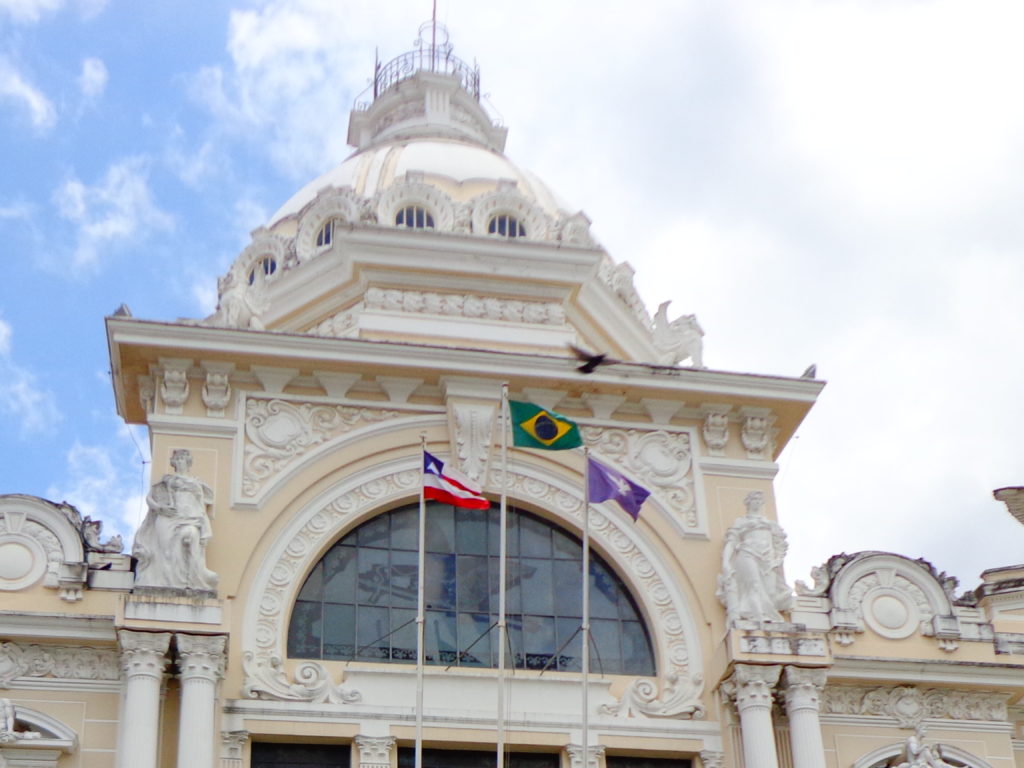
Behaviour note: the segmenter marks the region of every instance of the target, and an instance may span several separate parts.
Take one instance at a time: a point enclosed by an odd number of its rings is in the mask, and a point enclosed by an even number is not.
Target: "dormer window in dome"
[[[325,222],[319,231],[316,238],[316,248],[322,248],[327,247],[331,245],[333,241],[333,237],[336,219],[330,219]]]
[[[510,239],[520,237],[526,237],[527,233],[525,228],[521,222],[513,215],[503,213],[494,215],[489,219],[487,230],[489,234]]]
[[[433,216],[430,211],[424,207],[419,205],[412,204],[401,207],[397,212],[395,218],[395,222],[396,226],[417,229],[434,229],[435,225]]]
[[[262,275],[265,280],[275,274],[277,270],[277,262],[272,256],[264,256],[249,270],[248,281],[249,285],[253,285],[257,281],[257,276]]]

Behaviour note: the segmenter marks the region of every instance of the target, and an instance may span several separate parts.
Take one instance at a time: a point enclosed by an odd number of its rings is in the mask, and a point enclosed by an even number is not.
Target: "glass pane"
[[[580,543],[565,533],[557,529],[552,529],[552,538],[554,557],[558,559],[567,559],[574,560],[578,562],[582,561],[582,547]]]
[[[389,655],[389,612],[387,608],[364,606],[360,606],[357,611],[357,618],[358,622],[356,639],[358,646],[357,657],[370,660],[377,659],[387,659]]]
[[[390,540],[392,549],[418,550],[418,507],[411,509],[399,510],[390,514],[391,520]]]
[[[460,651],[459,666],[482,666],[489,667],[496,663],[491,657],[491,640],[497,638],[497,628],[490,629],[492,623],[489,614],[459,614],[458,623],[458,644]]]
[[[323,599],[328,602],[339,603],[354,603],[357,566],[357,551],[355,547],[341,546],[336,546],[327,553],[322,561],[324,573]]]
[[[322,593],[322,564],[318,563],[310,573],[298,596],[297,600],[319,600]]]
[[[428,552],[435,552],[450,553],[455,551],[454,544],[454,519],[452,506],[437,504],[431,504],[427,506],[426,525],[426,548]]]
[[[390,638],[391,650],[391,658],[396,661],[416,663],[416,610],[391,610],[391,621],[394,632]]]
[[[357,593],[359,602],[372,605],[387,605],[389,600],[388,552],[386,550],[365,548],[358,551],[358,586]]]
[[[454,555],[448,554],[436,554],[428,553],[426,557],[426,570],[424,586],[426,607],[436,609],[454,609],[456,605],[456,559]]]
[[[554,593],[554,613],[559,616],[578,617],[582,616],[582,584],[581,561],[557,560],[553,562],[554,570],[554,583],[556,587]]]
[[[458,645],[456,629],[456,614],[452,612],[429,611],[426,616],[425,639],[425,655],[428,663],[446,665],[456,663]]]
[[[542,669],[550,660],[555,651],[555,639],[554,622],[553,618],[525,616],[523,620],[523,636],[525,648],[525,665],[527,669]]]
[[[294,607],[289,627],[288,644],[288,655],[299,658],[319,658],[321,651],[321,603],[297,601]]]
[[[618,598],[618,585],[616,580],[602,567],[591,559],[590,576],[590,607],[591,617],[617,618],[619,614],[617,602]]]
[[[470,555],[457,557],[457,572],[458,610],[465,611],[485,612],[489,611],[489,597],[488,564],[487,558],[483,556]]]
[[[558,670],[577,672],[582,671],[581,655],[582,651],[582,634],[580,630],[580,621],[577,617],[573,619],[556,619],[556,638],[557,646],[560,650],[557,665]]]
[[[391,575],[390,579],[391,597],[390,604],[395,607],[416,607],[418,598],[417,589],[418,553],[414,551],[397,550],[391,553]]]
[[[612,674],[621,670],[621,657],[619,645],[619,627],[617,621],[600,619],[594,619],[591,623],[591,660],[590,667],[591,671],[598,672],[602,671],[607,674]]]
[[[358,545],[361,547],[384,547],[388,546],[389,515],[380,515],[363,524],[357,529],[358,537]]]
[[[521,560],[523,613],[538,614],[549,616],[554,614],[554,603],[552,573],[552,561],[535,558]]]
[[[500,555],[500,515],[492,511],[488,517],[488,553],[495,556]],[[519,537],[516,516],[510,513],[508,527],[506,535],[507,539],[506,547],[508,556],[516,556],[519,552]]]
[[[460,509],[454,509],[455,523],[455,533],[456,551],[460,554],[485,554],[487,550],[487,525],[490,512],[486,510]]]
[[[649,640],[642,624],[638,622],[621,622],[623,654],[623,673],[627,674],[648,676],[656,674],[649,650]]]
[[[327,604],[324,607],[324,659],[352,659],[355,652],[355,606]]]
[[[517,560],[509,559],[507,563],[506,586],[506,610],[509,614],[522,612],[521,563]],[[495,560],[494,565],[495,569],[498,569],[499,565]]]
[[[525,655],[523,641],[523,621],[521,616],[508,616],[507,621],[507,632],[506,667],[513,666],[516,668],[524,668],[525,662]],[[497,655],[494,662],[497,666]]]
[[[551,528],[547,523],[535,518],[522,516],[519,518],[520,524],[520,555],[530,557],[551,557]]]

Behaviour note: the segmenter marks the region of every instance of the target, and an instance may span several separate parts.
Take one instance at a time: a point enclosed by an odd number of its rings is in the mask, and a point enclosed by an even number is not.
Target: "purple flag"
[[[650,494],[649,490],[633,482],[617,471],[606,466],[594,459],[588,457],[588,484],[590,501],[595,503],[612,500],[619,504],[634,520],[638,519],[641,506]]]

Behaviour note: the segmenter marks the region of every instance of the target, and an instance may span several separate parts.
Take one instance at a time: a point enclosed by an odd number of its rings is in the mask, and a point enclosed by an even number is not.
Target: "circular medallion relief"
[[[38,542],[27,536],[16,534],[8,534],[0,537],[0,590],[11,591],[21,589],[34,583],[44,575],[46,568],[46,554]]]
[[[920,622],[919,610],[910,598],[900,590],[882,587],[870,591],[863,597],[862,606],[865,621],[877,634],[890,639],[899,639],[907,637],[915,632]]]

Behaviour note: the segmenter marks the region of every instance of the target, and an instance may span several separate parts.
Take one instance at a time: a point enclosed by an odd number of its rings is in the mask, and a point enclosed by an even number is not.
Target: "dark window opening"
[[[506,214],[500,214],[492,217],[488,224],[488,233],[508,238],[526,237],[526,231],[523,225],[513,216]]]
[[[402,208],[397,212],[395,222],[397,226],[404,226],[410,228],[422,229],[427,228],[434,229],[434,220],[431,214],[424,207],[416,205],[409,205]]]

